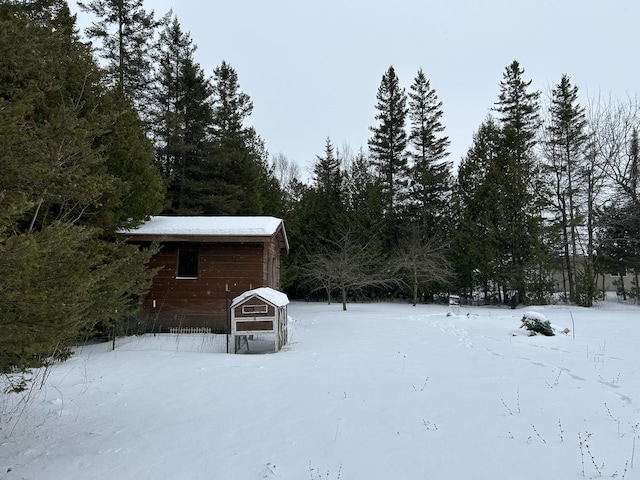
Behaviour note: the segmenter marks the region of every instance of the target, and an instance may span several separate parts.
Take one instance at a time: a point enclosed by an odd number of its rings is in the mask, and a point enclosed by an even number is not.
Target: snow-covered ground
[[[4,396],[0,437],[0,479],[56,480],[147,479],[325,479],[521,479],[640,478],[640,309],[607,302],[593,309],[558,307],[527,307],[550,321],[558,332],[554,337],[530,336],[520,327],[523,310],[482,307],[412,306],[404,304],[350,304],[344,313],[339,305],[293,303],[289,306],[291,342],[278,354],[224,355],[224,338],[207,335],[161,335],[120,339],[114,352],[109,344],[86,346],[67,362],[54,368],[40,393],[33,394],[26,409],[18,412]]]

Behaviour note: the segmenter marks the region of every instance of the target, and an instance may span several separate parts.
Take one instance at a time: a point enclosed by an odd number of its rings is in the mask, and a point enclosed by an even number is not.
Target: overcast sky
[[[366,146],[375,117],[376,92],[386,68],[393,64],[402,86],[407,90],[421,67],[443,104],[443,123],[451,142],[450,159],[457,163],[471,145],[472,136],[496,101],[504,68],[517,59],[535,88],[547,92],[565,73],[580,87],[582,104],[586,105],[589,98],[610,94],[621,99],[637,95],[640,82],[640,0],[536,0],[445,0],[435,1],[327,0],[319,4],[301,0],[145,0],[145,8],[160,17],[172,8],[184,30],[189,32],[198,48],[195,58],[209,76],[224,59],[237,71],[241,88],[254,102],[254,111],[249,121],[264,140],[270,155],[283,154],[300,165],[303,176],[307,177],[317,155],[322,155],[327,135],[340,150],[346,145],[353,151]],[[87,24],[81,12],[78,25]]]

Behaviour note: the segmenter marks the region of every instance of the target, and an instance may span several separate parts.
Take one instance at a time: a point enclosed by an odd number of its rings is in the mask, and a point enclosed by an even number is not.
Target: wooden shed
[[[230,333],[230,319],[229,312],[230,300],[249,290],[262,287],[267,287],[276,290],[280,287],[280,252],[288,252],[289,246],[283,220],[266,216],[156,216],[136,228],[119,232],[130,242],[145,245],[155,242],[160,243],[160,251],[149,261],[149,267],[159,270],[143,303],[143,320],[146,331],[165,332],[197,332]]]
[[[276,353],[287,343],[288,336],[287,325],[287,307],[289,300],[285,294],[270,288],[260,288],[248,291],[233,299],[231,306],[231,331],[229,336],[228,353],[237,353],[240,338],[244,338],[248,345],[248,338],[254,335],[273,334]]]

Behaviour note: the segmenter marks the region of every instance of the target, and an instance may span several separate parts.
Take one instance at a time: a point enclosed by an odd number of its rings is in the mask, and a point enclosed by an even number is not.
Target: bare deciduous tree
[[[310,286],[312,291],[318,291],[323,290],[327,295],[330,304],[331,293],[336,290],[340,292],[343,310],[347,310],[347,299],[349,292],[359,291],[369,287],[375,287],[386,288],[398,285],[400,282],[389,268],[380,268],[369,244],[363,245],[356,242],[350,233],[346,233],[337,241],[328,243],[329,247],[325,247],[319,252],[307,255],[307,260],[302,273],[303,277]]]
[[[394,271],[403,272],[408,278],[408,282],[412,288],[412,295],[413,307],[417,304],[419,286],[430,283],[446,283],[453,278],[453,270],[447,256],[448,245],[435,236],[424,240],[417,228],[413,228],[400,246],[398,256],[393,263]]]

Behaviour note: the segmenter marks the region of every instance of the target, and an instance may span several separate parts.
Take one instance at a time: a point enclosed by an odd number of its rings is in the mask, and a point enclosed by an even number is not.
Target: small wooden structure
[[[279,351],[287,342],[288,335],[287,328],[287,307],[289,300],[286,294],[267,287],[263,287],[247,291],[233,299],[231,306],[231,331],[228,342],[228,353],[238,353],[239,343],[243,338],[248,343],[248,338],[253,335],[268,334],[275,334],[275,352]]]
[[[128,242],[145,246],[154,243],[160,245],[160,250],[148,263],[149,268],[158,270],[151,287],[142,304],[143,310],[141,321],[146,331],[169,332],[171,328],[183,331],[197,331],[201,329],[221,334],[230,334],[229,315],[229,300],[248,290],[259,287],[279,288],[281,254],[288,252],[289,246],[283,220],[266,216],[155,216],[134,229],[126,229],[119,232]]]

